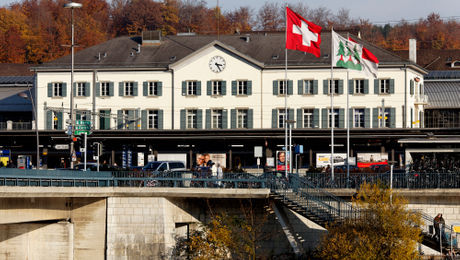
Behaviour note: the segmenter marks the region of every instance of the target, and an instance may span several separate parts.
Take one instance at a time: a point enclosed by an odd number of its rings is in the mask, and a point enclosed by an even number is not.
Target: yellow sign
[[[456,225],[456,227],[454,224],[453,229],[453,231],[457,233],[460,233],[460,225]]]

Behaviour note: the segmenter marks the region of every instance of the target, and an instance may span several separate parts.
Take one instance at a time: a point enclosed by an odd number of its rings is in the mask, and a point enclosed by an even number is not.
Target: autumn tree
[[[227,19],[229,25],[229,29],[233,32],[238,31],[251,31],[254,25],[253,18],[252,20],[253,12],[249,7],[240,7],[240,8],[227,12],[225,15]]]
[[[418,255],[416,246],[421,240],[421,232],[420,227],[422,223],[421,216],[414,212],[407,209],[407,200],[398,195],[393,193],[390,189],[380,187],[376,184],[363,184],[353,200],[353,205],[360,210],[361,213],[357,219],[347,220],[343,223],[337,224],[328,228],[328,233],[321,242],[318,252],[318,257],[325,259],[418,259]]]
[[[265,4],[260,8],[258,13],[257,18],[258,23],[257,24],[259,29],[265,31],[276,31],[281,30],[284,26],[284,10],[279,4],[275,3],[265,2]]]
[[[176,34],[177,32],[178,25],[179,21],[179,6],[177,0],[165,0],[162,5],[161,8],[161,12],[163,21],[162,22],[161,29],[164,34],[169,35]]]

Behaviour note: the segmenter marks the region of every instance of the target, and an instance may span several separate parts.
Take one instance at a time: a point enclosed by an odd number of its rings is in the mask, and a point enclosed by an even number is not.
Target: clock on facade
[[[211,58],[209,62],[209,66],[212,72],[218,73],[224,70],[226,66],[226,63],[223,57],[219,56],[215,56]]]

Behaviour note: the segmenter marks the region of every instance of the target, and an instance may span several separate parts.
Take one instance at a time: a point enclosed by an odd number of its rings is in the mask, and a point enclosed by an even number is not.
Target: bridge
[[[0,254],[12,258],[39,258],[46,255],[48,249],[66,258],[113,258],[117,256],[152,256],[167,255],[177,236],[186,236],[189,230],[209,218],[206,212],[211,203],[215,209],[226,209],[237,213],[239,200],[254,199],[259,207],[268,202],[273,216],[271,220],[276,225],[275,232],[283,235],[264,245],[279,253],[289,247],[294,254],[302,254],[318,234],[324,234],[326,224],[359,217],[360,212],[348,201],[360,183],[378,181],[389,184],[390,174],[337,174],[332,183],[328,174],[309,175],[302,177],[294,175],[288,180],[275,173],[256,174],[240,173],[228,173],[221,179],[211,179],[201,173],[185,172],[154,173],[148,172],[103,172],[23,170],[1,168],[0,175]],[[441,246],[432,237],[432,216],[439,211],[432,203],[445,206],[447,222],[460,213],[458,181],[457,176],[428,174],[418,179],[415,175],[405,173],[392,176],[393,187],[410,200],[410,208],[421,211],[424,222],[422,227],[423,245],[434,250],[446,252],[451,246],[459,246],[446,240]],[[453,234],[448,224],[445,234]],[[22,250],[27,243],[28,251]],[[259,215],[268,213],[259,210]]]

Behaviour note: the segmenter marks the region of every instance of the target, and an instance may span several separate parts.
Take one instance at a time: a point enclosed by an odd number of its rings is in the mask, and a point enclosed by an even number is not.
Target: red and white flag
[[[317,57],[320,57],[320,48],[321,38],[320,34],[322,29],[322,27],[315,24],[306,20],[302,17],[288,8],[286,7],[287,16],[286,27],[286,48],[311,53]]]

